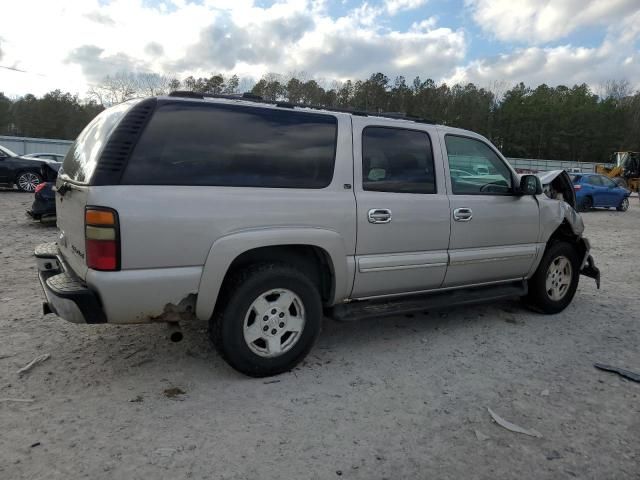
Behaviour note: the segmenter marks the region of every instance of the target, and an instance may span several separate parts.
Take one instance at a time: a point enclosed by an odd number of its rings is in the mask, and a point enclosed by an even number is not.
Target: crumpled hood
[[[569,174],[564,170],[555,170],[548,172],[542,172],[536,175],[540,178],[545,194],[538,196],[541,216],[541,224],[543,232],[543,238],[547,238],[565,219],[575,234],[581,237],[584,231],[584,224],[581,215],[575,210],[576,202],[575,192]],[[554,195],[563,195],[557,199]]]
[[[549,184],[556,178],[563,173],[567,174],[565,170],[554,170],[552,171],[544,172],[540,172],[536,174],[540,179],[543,186]],[[567,176],[568,178],[568,173]],[[570,181],[570,176],[569,179]]]
[[[553,194],[561,193],[564,200],[566,202],[574,209],[576,209],[577,203],[575,192],[571,178],[565,170],[553,170],[555,171],[541,172],[537,174],[541,181],[544,191],[549,197],[554,198]]]

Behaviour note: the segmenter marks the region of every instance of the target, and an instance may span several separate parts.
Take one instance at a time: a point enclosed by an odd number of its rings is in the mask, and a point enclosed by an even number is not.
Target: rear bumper
[[[74,323],[106,323],[106,318],[99,297],[68,269],[58,254],[57,245],[53,243],[39,245],[34,252],[38,265],[38,275],[46,300],[43,305],[44,314],[54,313],[64,319]]]

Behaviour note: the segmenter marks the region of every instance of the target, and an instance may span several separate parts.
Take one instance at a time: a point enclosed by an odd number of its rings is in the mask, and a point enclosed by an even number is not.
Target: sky
[[[415,76],[447,83],[474,83],[480,87],[511,86],[521,81],[530,86],[586,83],[596,90],[609,80],[628,80],[632,88],[640,90],[640,0],[369,0],[95,0],[0,0],[0,92],[13,97],[30,93],[41,95],[55,88],[83,95],[107,75],[123,71],[152,72],[183,78],[187,76],[209,76],[214,73],[232,74],[254,80],[269,72],[313,78],[326,82],[363,79],[378,71],[392,79],[401,74],[410,82]]]

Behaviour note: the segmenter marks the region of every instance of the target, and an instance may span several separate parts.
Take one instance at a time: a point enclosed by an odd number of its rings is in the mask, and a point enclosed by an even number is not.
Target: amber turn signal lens
[[[85,211],[85,218],[86,224],[91,225],[106,225],[113,226],[116,222],[114,213],[110,211],[100,210],[92,210],[90,209]]]

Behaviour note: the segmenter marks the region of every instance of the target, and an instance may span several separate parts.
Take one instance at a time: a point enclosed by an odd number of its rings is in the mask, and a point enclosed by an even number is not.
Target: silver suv
[[[58,242],[36,248],[40,279],[46,296],[45,313],[52,312],[72,322],[127,324],[208,320],[211,339],[228,363],[251,377],[273,375],[293,368],[310,350],[319,333],[323,316],[349,320],[518,296],[543,313],[559,313],[573,300],[580,273],[599,279],[575,204],[575,195],[567,173],[557,172],[542,182],[534,175],[518,176],[492,144],[476,133],[415,120],[262,101],[254,97],[226,97],[177,92],[169,96],[130,101],[105,110],[84,129],[66,156],[57,181]]]

